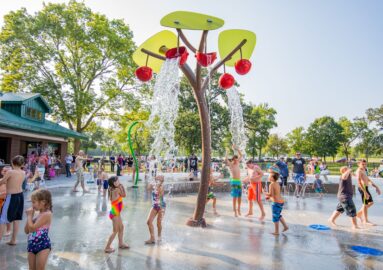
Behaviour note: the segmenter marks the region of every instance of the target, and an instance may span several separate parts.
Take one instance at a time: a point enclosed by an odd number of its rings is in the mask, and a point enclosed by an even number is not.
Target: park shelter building
[[[51,121],[45,118],[46,114],[51,112],[51,108],[47,102],[40,94],[32,93],[0,93],[0,157],[5,163],[10,164],[12,158],[16,155],[22,155],[26,157],[34,151],[39,154],[46,152],[53,153],[57,156],[60,154],[62,161],[67,153],[68,138],[88,139],[85,135],[71,130]]]

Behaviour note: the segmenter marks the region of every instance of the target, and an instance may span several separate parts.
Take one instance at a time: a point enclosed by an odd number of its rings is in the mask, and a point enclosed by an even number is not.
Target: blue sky
[[[383,1],[375,0],[362,1],[352,0],[310,0],[275,1],[241,0],[234,1],[220,0],[142,0],[138,1],[124,0],[87,0],[84,2],[95,11],[103,13],[112,18],[121,18],[130,26],[134,33],[134,40],[138,45],[153,34],[164,29],[159,23],[161,18],[172,11],[183,10],[198,12],[216,16],[226,20],[223,29],[249,29],[257,34],[257,44],[252,59],[253,67],[250,73],[245,76],[235,76],[247,100],[255,104],[266,102],[276,109],[278,126],[272,131],[283,135],[298,126],[306,127],[317,117],[328,115],[335,117],[346,116],[350,118],[364,115],[366,108],[381,106],[383,97]],[[41,9],[43,1],[37,0],[1,1],[0,12],[1,17],[11,10],[25,7],[31,12]],[[208,39],[208,51],[216,51],[219,29],[210,33]],[[199,38],[200,32],[186,31],[195,45]],[[235,70],[227,70],[234,75]]]

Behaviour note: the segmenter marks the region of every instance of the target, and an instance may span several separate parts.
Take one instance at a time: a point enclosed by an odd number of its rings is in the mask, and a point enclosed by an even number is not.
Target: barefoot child
[[[237,150],[238,152],[238,156],[236,155],[235,154],[231,160],[228,159],[228,152],[226,151],[225,163],[228,165],[231,173],[230,186],[231,184],[231,195],[233,199],[233,206],[234,216],[237,217],[241,215],[240,207],[241,207],[242,186],[240,178],[240,168],[239,166],[241,158],[242,160],[242,155],[239,149],[234,144],[233,147],[233,151]]]
[[[48,257],[51,250],[51,244],[50,239],[48,235],[51,223],[52,217],[52,197],[50,191],[45,189],[41,189],[33,192],[31,196],[32,204],[32,208],[26,209],[27,219],[24,230],[28,237],[28,260],[30,269],[45,269]],[[39,214],[34,218],[35,211],[39,211]]]
[[[103,187],[103,197],[107,196],[106,195],[106,191],[107,191],[109,186],[108,181],[108,175],[105,171],[104,167],[101,167],[100,178],[101,184]]]
[[[248,198],[249,208],[248,212],[245,216],[252,216],[253,214],[253,201],[256,201],[258,205],[261,212],[260,218],[258,219],[263,220],[265,216],[265,213],[262,201],[262,179],[263,173],[259,166],[255,165],[252,160],[248,160],[246,163],[247,167],[248,175],[245,179],[244,182],[249,182],[250,184],[249,188],[248,189]]]
[[[165,214],[166,204],[164,200],[164,187],[163,189],[164,176],[160,175],[155,177],[155,181],[149,185],[149,190],[151,190],[152,198],[152,207],[149,213],[147,220],[147,224],[149,229],[150,237],[144,244],[155,244],[154,228],[153,222],[156,216],[157,216],[158,241],[159,242],[161,241],[162,225],[162,220]]]
[[[284,219],[281,215],[281,212],[283,208],[284,202],[284,201],[280,193],[280,186],[277,182],[279,178],[279,171],[278,167],[274,166],[272,166],[269,170],[270,174],[268,179],[271,183],[269,187],[269,193],[266,193],[266,199],[270,199],[272,202],[272,220],[275,226],[275,231],[271,234],[275,235],[279,235],[279,222],[281,222],[283,226],[284,227],[282,232],[288,231],[288,227]]]
[[[337,208],[333,213],[329,220],[332,225],[336,226],[335,220],[343,213],[346,211],[347,216],[351,217],[352,225],[352,229],[358,229],[356,217],[356,210],[355,205],[352,199],[353,195],[352,178],[352,170],[345,166],[340,168],[341,177],[339,181],[338,198],[339,202]]]
[[[370,208],[373,204],[373,200],[368,188],[369,184],[370,184],[375,188],[378,195],[380,195],[380,190],[369,178],[366,174],[367,163],[364,159],[360,161],[359,160],[358,168],[356,172],[356,174],[358,182],[358,190],[361,195],[362,201],[363,204],[361,209],[357,212],[357,217],[359,217],[364,224],[371,225],[375,225],[368,220],[368,208]]]
[[[318,193],[320,199],[321,198],[323,197],[323,183],[321,179],[320,178],[320,174],[318,173],[316,174],[315,175],[315,179],[312,185],[312,187],[315,191],[315,193]]]
[[[13,169],[8,171],[5,175],[0,181],[0,185],[6,184],[6,198],[1,210],[0,221],[0,239],[1,239],[6,224],[12,223],[13,227],[12,238],[7,244],[12,245],[16,245],[16,238],[19,228],[19,223],[22,219],[23,212],[24,208],[24,198],[22,189],[22,185],[25,178],[25,172],[21,168],[24,164],[24,158],[19,155],[12,158],[12,165]]]
[[[98,189],[99,194],[100,193],[103,186],[103,182],[101,178],[101,175],[103,171],[102,168],[103,170],[103,166],[99,167],[101,168],[98,168],[97,172],[96,181]]]
[[[109,178],[108,183],[109,187],[108,191],[108,195],[111,201],[111,208],[109,216],[112,221],[113,225],[113,231],[109,238],[106,246],[104,250],[106,254],[107,253],[111,253],[115,251],[111,246],[112,243],[116,235],[118,234],[119,249],[127,249],[130,247],[123,241],[123,237],[124,227],[120,214],[123,208],[123,198],[126,197],[126,193],[124,187],[119,181],[117,176],[113,176]]]
[[[0,185],[0,211],[5,201],[6,197],[6,186],[7,185],[4,184]],[[1,171],[1,176],[4,177],[7,172],[13,168],[10,166],[5,166]],[[6,225],[6,232],[4,235],[4,236],[8,236],[11,235],[12,231],[11,230],[11,224],[9,223],[7,224]]]
[[[211,199],[213,203],[213,211],[214,215],[218,215],[218,213],[216,210],[216,195],[214,194],[213,187],[217,185],[216,181],[221,177],[214,177],[212,169],[211,169],[208,192],[206,200],[206,205]]]

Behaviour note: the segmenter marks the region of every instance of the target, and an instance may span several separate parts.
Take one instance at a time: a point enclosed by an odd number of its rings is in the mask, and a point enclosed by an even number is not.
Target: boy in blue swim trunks
[[[268,181],[272,182],[271,183],[269,187],[269,191],[266,195],[266,199],[270,199],[272,202],[272,220],[275,226],[275,231],[271,234],[275,235],[279,235],[279,222],[281,222],[283,226],[283,232],[287,231],[288,227],[284,219],[281,214],[283,207],[284,203],[284,199],[282,197],[280,193],[280,186],[277,182],[279,178],[279,168],[276,166],[271,166],[269,170],[269,176]]]
[[[231,175],[230,181],[231,189],[231,195],[233,199],[233,206],[234,216],[236,217],[241,216],[241,210],[240,212],[241,202],[242,190],[242,186],[240,178],[240,169],[239,165],[242,158],[242,155],[240,150],[234,144],[233,146],[233,150],[238,152],[238,155],[233,155],[232,159],[228,159],[228,153],[226,150],[225,162],[229,167]]]

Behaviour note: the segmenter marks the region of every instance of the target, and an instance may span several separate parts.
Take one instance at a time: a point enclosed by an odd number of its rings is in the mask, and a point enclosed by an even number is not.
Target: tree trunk
[[[202,146],[202,160],[201,179],[197,199],[196,207],[194,213],[193,218],[188,221],[186,225],[193,226],[200,226],[205,227],[206,223],[203,217],[205,209],[207,195],[209,183],[210,174],[211,152],[211,134],[210,119],[208,111],[207,103],[205,97],[203,89],[194,89],[193,87],[194,91],[194,96],[198,107],[200,119],[201,128]]]
[[[259,155],[258,156],[259,160],[261,160],[261,156],[262,154],[261,149],[263,148],[259,148]]]
[[[74,140],[74,154],[77,155],[80,149],[80,139],[76,138]]]

